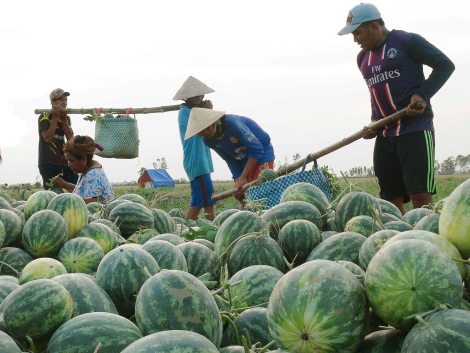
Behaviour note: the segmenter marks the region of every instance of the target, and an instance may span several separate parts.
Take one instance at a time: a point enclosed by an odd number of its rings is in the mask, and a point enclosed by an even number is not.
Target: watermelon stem
[[[30,346],[30,351],[33,353],[37,353],[36,345],[35,344],[33,340],[30,336],[26,336],[26,338]]]
[[[93,353],[99,353],[97,352],[101,349],[102,345],[100,341],[100,344],[99,342],[95,349]]]
[[[234,332],[235,340],[237,345],[241,345],[241,343],[239,335],[238,330],[232,319],[229,315],[223,314],[222,313],[221,317],[228,322],[228,323],[232,328]]]
[[[271,350],[272,347],[275,346],[275,341],[273,340],[264,346],[258,349],[259,353],[263,353],[268,351]]]
[[[7,263],[2,261],[0,261],[0,270],[1,270],[3,265],[4,265],[14,272],[18,278],[19,275],[19,272],[17,270]]]
[[[463,263],[469,265],[470,265],[470,259],[466,260],[457,258],[453,258],[454,261]]]

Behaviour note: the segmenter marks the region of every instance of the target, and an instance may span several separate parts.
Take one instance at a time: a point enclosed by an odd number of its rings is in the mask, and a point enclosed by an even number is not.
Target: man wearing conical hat
[[[205,145],[201,137],[195,136],[189,139],[185,140],[186,131],[191,110],[195,107],[202,107],[212,109],[212,102],[209,100],[204,100],[204,95],[215,91],[196,78],[189,76],[174,96],[173,100],[183,100],[184,102],[179,110],[178,119],[181,142],[183,147],[184,157],[183,164],[191,184],[191,200],[189,209],[186,217],[189,219],[197,219],[201,209],[204,208],[206,218],[212,221],[215,217],[214,201],[212,201],[213,187],[212,181],[210,175],[213,171],[212,160],[209,148]]]
[[[266,168],[273,169],[275,156],[274,151],[269,134],[264,131],[255,121],[249,118],[237,115],[229,114],[225,114],[225,112],[202,108],[193,108],[191,112],[185,138],[189,139],[195,136],[200,136],[204,138],[204,143],[216,152],[221,158],[225,160],[231,172],[237,188],[240,189],[246,184],[256,179],[261,171]],[[241,199],[243,195],[238,195],[238,199],[243,203]]]

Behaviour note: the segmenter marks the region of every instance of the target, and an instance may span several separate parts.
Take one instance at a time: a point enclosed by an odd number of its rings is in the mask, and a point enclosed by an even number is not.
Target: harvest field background
[[[175,208],[186,210],[190,201],[190,186],[187,182],[180,184],[175,184],[174,188],[143,189],[135,185],[113,185],[116,198],[124,194],[133,193],[138,194],[146,198],[149,202],[149,207],[153,207],[168,211]],[[379,189],[376,177],[339,178],[334,177],[336,186],[335,197],[345,188],[350,186],[355,189],[369,193],[377,197],[379,196]],[[436,202],[446,197],[459,185],[466,180],[470,178],[470,174],[459,174],[457,175],[440,175],[436,177],[437,193],[432,200]],[[218,212],[231,208],[236,208],[240,205],[235,198],[231,197],[217,202],[216,207]],[[214,181],[215,194],[233,189],[234,185],[232,181]],[[20,189],[14,190],[4,190],[17,200],[27,197],[30,193],[38,190],[25,191]],[[406,210],[411,210],[411,203],[406,204]]]

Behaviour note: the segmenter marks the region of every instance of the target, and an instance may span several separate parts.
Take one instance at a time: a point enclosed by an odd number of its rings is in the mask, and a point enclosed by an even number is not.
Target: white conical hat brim
[[[199,80],[191,76],[189,76],[174,96],[173,100],[184,100],[193,97],[204,95],[210,93],[215,92],[214,90]]]
[[[197,134],[217,121],[225,115],[225,111],[217,111],[209,109],[201,108],[192,108],[189,118],[187,129],[185,135],[185,140]]]

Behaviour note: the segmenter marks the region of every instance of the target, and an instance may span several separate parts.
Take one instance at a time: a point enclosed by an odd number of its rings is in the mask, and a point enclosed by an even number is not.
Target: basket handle
[[[301,172],[305,171],[307,163],[308,163],[308,158],[305,158],[303,164]],[[318,166],[316,158],[315,160],[313,160],[314,165],[312,169],[318,169]]]

